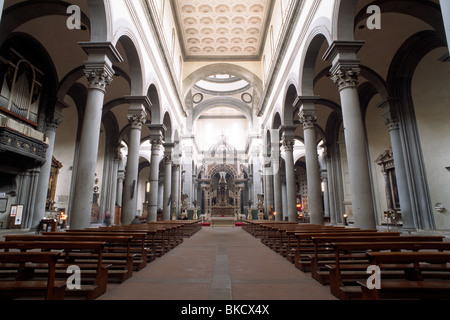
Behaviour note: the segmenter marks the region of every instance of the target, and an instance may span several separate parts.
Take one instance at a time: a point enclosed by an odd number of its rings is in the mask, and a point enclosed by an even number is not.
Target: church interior
[[[449,71],[450,5],[446,0],[225,0],[65,0],[0,0],[0,234],[39,233],[43,229],[60,232],[107,227],[120,228],[137,222],[142,225],[178,223],[195,229],[188,237],[195,237],[199,228],[232,227],[264,241],[264,224],[328,227],[418,235],[447,236],[450,232],[450,151],[445,147],[450,138],[450,75]],[[264,243],[276,251],[277,241]]]

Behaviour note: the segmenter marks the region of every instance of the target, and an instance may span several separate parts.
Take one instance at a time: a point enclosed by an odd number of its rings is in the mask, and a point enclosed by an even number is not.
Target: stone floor
[[[97,300],[255,300],[337,300],[329,292],[329,286],[323,286],[314,280],[309,273],[304,273],[239,227],[205,227],[192,237],[185,239],[183,243],[162,257],[155,260],[142,270],[134,273],[133,277],[121,284],[108,284],[107,292]]]

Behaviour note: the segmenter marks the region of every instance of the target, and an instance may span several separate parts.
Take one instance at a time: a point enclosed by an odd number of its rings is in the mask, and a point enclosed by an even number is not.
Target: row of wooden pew
[[[383,232],[375,230],[363,230],[356,228],[341,226],[327,226],[289,222],[282,222],[258,220],[246,222],[242,228],[255,237],[259,238],[266,245],[290,261],[299,269],[309,274],[323,285],[328,285],[332,294],[341,300],[360,299],[368,300],[391,299],[450,299],[450,242],[446,241],[444,236],[408,235],[397,232]]]
[[[168,252],[201,229],[201,221],[195,220],[173,220],[175,221],[156,222],[141,224],[93,228],[88,228],[81,230],[70,230],[58,232],[45,232],[39,235],[4,235],[4,241],[0,241],[0,299],[7,299],[28,298],[32,296],[39,296],[49,300],[74,299],[70,297],[93,300],[106,292],[108,283],[125,281],[152,261]]]

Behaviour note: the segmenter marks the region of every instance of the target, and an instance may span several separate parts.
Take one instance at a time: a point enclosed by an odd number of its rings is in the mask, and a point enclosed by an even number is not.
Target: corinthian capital
[[[311,129],[315,128],[315,125],[317,121],[317,115],[316,111],[307,111],[303,110],[299,112],[299,118],[300,122],[302,125],[304,130],[307,129]]]
[[[131,125],[132,130],[133,129],[137,129],[141,130],[144,123],[145,123],[146,117],[146,112],[144,111],[139,111],[141,112],[133,113],[132,113],[128,115],[128,119]]]
[[[88,80],[88,85],[89,89],[95,89],[102,90],[104,93],[106,90],[106,86],[112,82],[113,78],[113,72],[110,68],[105,65],[101,67],[99,66],[87,66],[85,69],[85,74]]]
[[[360,71],[360,69],[358,68],[339,68],[335,73],[331,79],[337,85],[339,90],[342,90],[346,88],[356,88],[358,85],[358,79]]]
[[[286,152],[287,151],[293,151],[295,142],[295,139],[289,138],[284,138],[282,141],[283,146]]]

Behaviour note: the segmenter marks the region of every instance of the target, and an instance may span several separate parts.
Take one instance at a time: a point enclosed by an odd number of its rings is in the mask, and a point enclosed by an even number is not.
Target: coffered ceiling
[[[186,60],[220,60],[237,59],[254,60],[259,59],[264,45],[264,41],[267,31],[267,27],[273,8],[274,0],[171,0],[172,5],[181,45]]]

